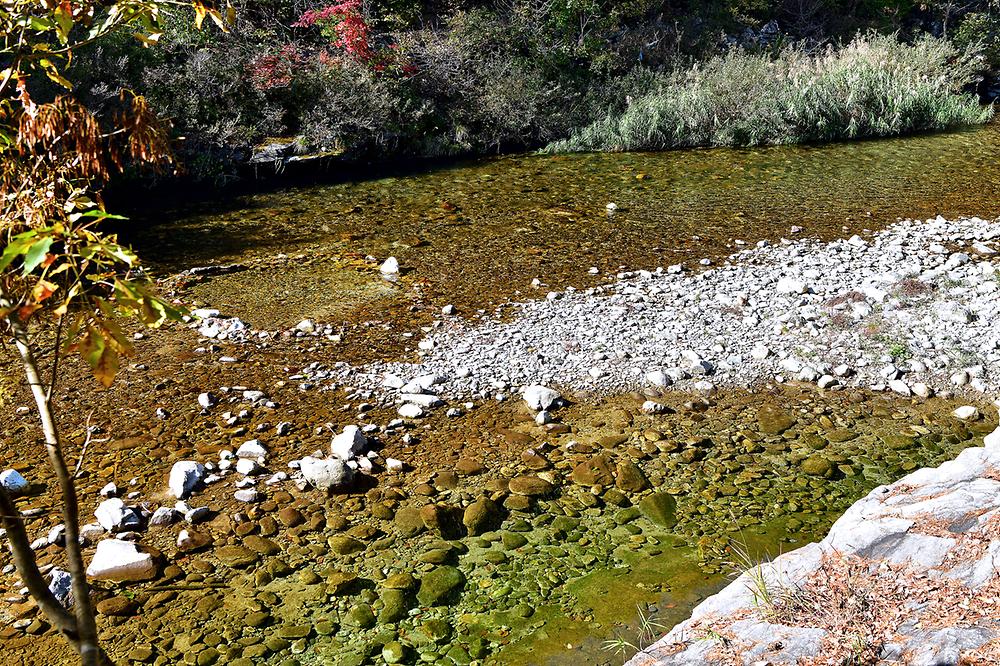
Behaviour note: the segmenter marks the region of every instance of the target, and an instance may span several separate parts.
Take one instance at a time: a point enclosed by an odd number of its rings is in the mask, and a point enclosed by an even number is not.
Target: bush
[[[702,146],[750,146],[890,136],[985,122],[992,114],[992,108],[982,108],[975,97],[962,91],[975,82],[976,52],[959,50],[946,41],[925,36],[908,45],[891,36],[866,34],[839,48],[812,53],[790,46],[774,57],[737,50],[700,65],[664,77],[657,90],[635,99],[622,114],[613,113],[562,141],[551,144],[548,151],[622,150],[650,150]]]

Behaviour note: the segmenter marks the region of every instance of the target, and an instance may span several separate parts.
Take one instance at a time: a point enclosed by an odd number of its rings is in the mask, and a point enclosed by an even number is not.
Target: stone
[[[424,414],[424,410],[418,405],[411,403],[404,403],[397,411],[398,415],[404,418],[414,419],[422,417]]]
[[[16,495],[23,493],[29,488],[29,483],[19,472],[13,469],[7,469],[0,473],[0,485],[9,493]]]
[[[980,415],[978,408],[974,406],[964,405],[954,410],[953,415],[960,420],[969,421],[979,419]]]
[[[328,544],[333,552],[339,555],[348,555],[359,552],[364,551],[364,544],[356,539],[352,537],[344,535],[335,535],[328,538]]]
[[[364,451],[368,444],[367,438],[356,425],[350,425],[345,427],[343,431],[332,439],[330,449],[332,454],[344,461],[350,460]]]
[[[550,482],[533,475],[526,475],[513,478],[509,482],[509,488],[511,492],[520,495],[531,497],[536,497],[545,496],[549,494],[554,490],[554,486]]]
[[[404,662],[407,655],[406,648],[398,641],[391,641],[383,646],[381,654],[383,661],[387,664],[400,664]]]
[[[675,498],[670,494],[663,492],[658,492],[644,498],[639,502],[638,507],[643,516],[658,526],[669,529],[674,527],[677,523],[676,512],[677,503]]]
[[[420,509],[416,507],[402,507],[396,513],[394,517],[394,524],[401,535],[408,537],[415,536],[426,529],[422,518]]]
[[[120,498],[111,498],[102,502],[96,509],[94,514],[101,526],[108,532],[116,532],[131,531],[139,528],[141,524],[141,517],[132,509],[126,506]]]
[[[384,275],[397,275],[400,271],[400,266],[398,260],[394,257],[390,256],[379,267],[380,272]]]
[[[496,503],[487,498],[480,498],[466,508],[463,515],[463,522],[470,536],[478,536],[497,527],[502,520],[502,516],[500,508]]]
[[[187,499],[193,491],[200,487],[205,474],[204,464],[192,461],[179,461],[173,465],[170,472],[168,486],[173,496],[179,499]]]
[[[235,454],[237,458],[247,458],[251,459],[264,458],[267,456],[267,451],[261,442],[255,438],[247,441],[240,445]]]
[[[137,545],[131,542],[114,539],[108,539],[99,542],[95,553],[87,570],[87,576],[92,579],[117,582],[150,580],[157,575],[157,569],[151,554],[141,551]]]
[[[647,489],[650,485],[648,479],[639,466],[630,461],[623,461],[617,465],[617,475],[615,483],[619,490],[629,493],[637,493]]]
[[[211,537],[204,533],[193,530],[182,529],[178,535],[176,546],[181,552],[188,553],[196,551],[206,547],[212,543]]]
[[[238,545],[227,545],[216,549],[215,554],[219,561],[228,566],[235,568],[246,568],[256,563],[259,559],[259,554],[244,546]]]
[[[834,472],[834,466],[828,459],[820,455],[812,455],[801,461],[801,468],[804,473],[813,476],[829,477]]]
[[[614,477],[609,458],[604,455],[596,455],[582,462],[575,466],[569,478],[575,483],[586,486],[594,486],[596,485],[607,486],[614,484]]]
[[[347,626],[359,629],[368,629],[375,626],[377,621],[371,606],[364,603],[353,606],[343,618],[342,623]]]
[[[561,395],[556,391],[550,388],[539,385],[532,385],[525,388],[522,392],[522,398],[529,407],[536,411],[550,411],[560,403],[561,399]]]
[[[65,608],[69,608],[73,605],[72,586],[72,577],[68,572],[59,568],[55,568],[49,573],[50,579],[48,587],[49,590],[60,604]]]
[[[305,480],[318,489],[327,490],[339,490],[350,486],[354,476],[354,472],[342,459],[336,458],[318,459],[307,456],[300,461],[300,470]]]
[[[136,604],[131,600],[122,596],[116,596],[101,600],[95,607],[99,614],[114,617],[123,617],[133,615],[136,609]]]
[[[444,605],[455,597],[457,592],[465,585],[465,577],[460,570],[453,566],[437,566],[430,572],[424,575],[420,582],[417,598],[420,603],[425,606],[433,606]]]

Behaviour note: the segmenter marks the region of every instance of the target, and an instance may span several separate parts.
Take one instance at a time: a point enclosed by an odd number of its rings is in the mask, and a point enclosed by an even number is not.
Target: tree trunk
[[[36,405],[49,459],[59,485],[62,497],[61,509],[65,531],[65,547],[68,570],[71,576],[77,634],[76,646],[83,666],[104,666],[111,663],[99,644],[94,608],[90,596],[79,536],[79,506],[74,481],[64,458],[56,422],[47,388],[42,382],[36,361],[24,326],[14,313],[6,318]],[[58,354],[60,350],[56,349],[53,353]],[[6,299],[0,298],[0,303]]]

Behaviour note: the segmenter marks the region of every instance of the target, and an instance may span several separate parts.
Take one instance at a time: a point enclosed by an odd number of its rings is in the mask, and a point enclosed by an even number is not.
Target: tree
[[[129,315],[154,328],[182,313],[152,292],[133,253],[99,230],[99,222],[110,217],[100,199],[100,188],[114,172],[130,164],[163,167],[171,162],[167,131],[142,96],[123,90],[116,110],[98,116],[73,97],[70,64],[75,50],[120,31],[130,31],[145,45],[154,46],[161,36],[160,19],[164,12],[179,8],[192,9],[198,27],[208,17],[224,30],[234,16],[206,3],[175,0],[8,0],[0,4],[0,235],[0,333],[15,348],[33,397],[47,453],[61,493],[67,567],[72,579],[73,613],[55,599],[40,572],[11,495],[0,485],[0,511],[18,573],[45,616],[73,645],[85,666],[111,663],[100,646],[79,539],[78,497],[59,436],[58,419],[51,399],[59,376],[59,359],[64,353],[77,352],[104,387],[112,384],[120,358],[132,349],[118,322]],[[48,346],[48,378],[43,380],[38,350]]]

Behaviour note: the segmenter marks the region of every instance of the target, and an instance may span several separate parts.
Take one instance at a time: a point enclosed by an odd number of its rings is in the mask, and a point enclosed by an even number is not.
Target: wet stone
[[[400,621],[406,618],[408,614],[407,594],[404,590],[396,589],[385,589],[380,596],[383,606],[378,617],[379,624],[392,624]]]
[[[598,455],[580,463],[576,466],[571,474],[571,480],[575,483],[586,486],[592,486],[597,485],[606,486],[614,484],[614,477],[609,459],[603,455]]]
[[[243,546],[235,545],[228,545],[215,549],[215,556],[225,565],[235,568],[243,568],[248,567],[257,562],[259,558],[259,554]]]
[[[813,455],[804,459],[801,463],[801,468],[803,472],[811,476],[828,477],[834,472],[834,467],[830,460],[820,455]]]
[[[357,604],[351,608],[349,612],[344,616],[343,621],[345,625],[361,629],[367,629],[376,625],[376,618],[370,605],[366,604]]]
[[[348,536],[340,535],[335,535],[328,538],[328,544],[331,550],[335,553],[342,556],[364,551],[364,544],[356,539]]]
[[[308,624],[301,624],[297,625],[285,625],[278,628],[276,635],[284,639],[294,640],[308,637],[312,632],[312,626]]]
[[[254,535],[251,535],[244,539],[244,545],[254,551],[266,556],[272,556],[278,554],[281,550],[277,543],[267,538]]]
[[[509,488],[511,492],[521,495],[531,497],[545,496],[551,493],[554,489],[553,485],[547,481],[536,476],[529,475],[512,478],[509,482]]]
[[[624,461],[618,464],[617,471],[616,486],[621,490],[628,493],[635,493],[643,491],[649,487],[649,481],[641,469],[634,463],[630,461]]]
[[[639,503],[638,507],[643,516],[655,524],[668,529],[673,527],[677,524],[676,509],[677,505],[676,500],[672,495],[664,492],[660,492],[651,495],[645,498]]]
[[[417,594],[418,601],[424,606],[435,606],[445,604],[454,599],[456,593],[465,583],[465,577],[460,570],[453,566],[439,566],[423,576],[420,582],[420,587]]]
[[[421,513],[420,509],[416,507],[402,507],[395,513],[394,522],[396,528],[402,536],[411,537],[418,534],[426,529]]]

